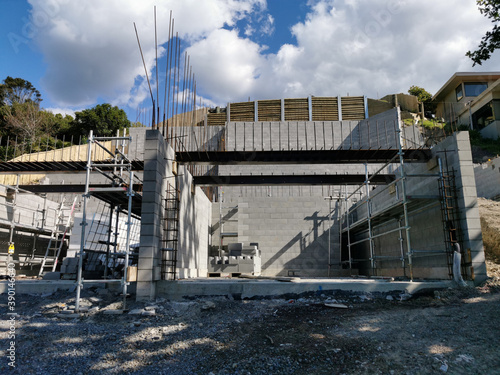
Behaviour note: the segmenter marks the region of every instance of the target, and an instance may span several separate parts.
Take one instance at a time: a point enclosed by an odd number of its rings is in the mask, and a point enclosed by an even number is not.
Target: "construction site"
[[[375,100],[362,96],[284,98],[227,103],[224,107],[208,107],[197,103],[196,85],[187,54],[182,68],[180,40],[174,31],[171,15],[166,56],[165,97],[153,93],[136,26],[134,25],[152,101],[152,109],[137,115],[142,121],[111,136],[91,132],[78,140],[46,140],[47,144],[0,137],[0,275],[1,349],[0,372],[27,374],[166,374],[170,375],[349,374],[500,373],[498,346],[500,268],[485,257],[478,198],[498,195],[497,159],[474,167],[469,132],[454,128],[428,132],[423,128],[424,108],[414,95],[396,94]],[[500,216],[500,203],[489,201],[481,206],[493,216]],[[157,57],[155,83],[159,82]]]
[[[404,286],[433,280],[449,281],[458,277],[472,284],[479,284],[486,280],[486,274],[470,145],[467,132],[455,133],[430,146],[417,126],[404,126],[399,107],[370,116],[366,97],[309,98],[233,103],[221,110],[192,112],[184,117],[192,122],[154,128],[130,128],[129,132],[112,137],[89,134],[88,143],[47,152],[25,154],[0,164],[3,181],[2,212],[3,273],[8,262],[14,262],[19,273],[78,285],[77,292],[88,283],[118,284],[125,295],[132,290],[138,300],[174,295],[183,297],[183,280],[249,277],[325,278],[328,285],[328,278],[392,278]],[[215,289],[190,281],[185,288],[204,294],[203,288]],[[457,252],[460,256],[459,272],[452,270]],[[326,288],[338,288],[336,282]]]
[[[484,351],[497,333],[498,277],[478,289],[487,279],[472,158],[468,132],[458,132],[437,140],[423,137],[418,126],[404,126],[400,106],[371,116],[365,97],[307,98],[259,102],[231,103],[226,108],[191,112],[186,118],[201,118],[188,125],[133,128],[113,138],[90,134],[87,143],[45,152],[28,153],[0,162],[2,184],[0,193],[2,273],[11,278],[1,282],[3,298],[15,290],[17,319],[17,373],[51,374],[82,369],[79,373],[264,374],[340,373],[419,373],[456,371],[496,373],[499,364],[494,349]],[[42,355],[27,359],[42,339],[52,347]],[[485,320],[471,318],[482,312]]]

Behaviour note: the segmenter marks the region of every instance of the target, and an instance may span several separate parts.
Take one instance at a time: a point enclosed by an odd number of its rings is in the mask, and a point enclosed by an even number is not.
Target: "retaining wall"
[[[474,165],[474,174],[476,182],[477,190],[477,196],[490,199],[496,197],[500,195],[500,157],[482,164]]]

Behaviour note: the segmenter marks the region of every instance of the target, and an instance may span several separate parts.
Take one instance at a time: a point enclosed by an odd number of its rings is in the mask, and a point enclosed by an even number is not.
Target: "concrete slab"
[[[16,295],[29,294],[49,294],[58,291],[67,291],[68,293],[72,293],[76,291],[76,280],[16,280],[15,287]],[[108,291],[115,292],[120,292],[121,288],[120,281],[106,284],[99,282],[85,282],[84,289],[87,289],[91,287],[103,288],[106,286]],[[4,294],[8,293],[8,281],[1,280],[0,283],[0,294]],[[136,289],[136,283],[132,282],[128,287],[128,293],[134,294]]]
[[[377,279],[329,278],[293,278],[285,282],[267,279],[230,279],[198,278],[173,281],[158,281],[157,286],[157,296],[173,300],[181,300],[198,296],[216,296],[239,295],[243,298],[264,298],[294,295],[313,292],[318,293],[339,291],[360,293],[377,292],[405,292],[413,294],[426,289],[442,289],[456,286],[452,281],[443,280],[431,281],[393,281]],[[53,281],[35,280],[16,280],[16,294],[44,294],[54,292],[58,290],[73,293],[75,289],[75,282],[62,280]],[[1,281],[0,286],[0,294],[5,294],[8,290],[7,281]],[[135,283],[131,283],[129,290],[131,294],[135,292]],[[94,284],[85,284],[86,289]],[[102,287],[101,283],[94,285]],[[113,287],[119,289],[119,284]]]
[[[246,279],[242,280],[230,279],[212,279],[190,279],[174,281],[161,281],[157,283],[157,296],[172,300],[177,300],[197,296],[214,296],[241,295],[241,298],[253,298],[276,297],[287,295],[299,295],[303,293],[314,292],[318,293],[339,291],[360,293],[387,292],[404,292],[413,294],[426,289],[442,289],[456,286],[452,281],[443,280],[431,281],[392,281],[376,279],[328,278],[301,279],[295,278],[288,282],[265,279]]]

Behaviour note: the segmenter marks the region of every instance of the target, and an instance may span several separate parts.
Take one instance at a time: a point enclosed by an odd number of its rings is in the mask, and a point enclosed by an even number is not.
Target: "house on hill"
[[[457,72],[440,88],[433,98],[433,102],[436,103],[436,116],[443,119],[447,122],[458,126],[462,125],[466,125],[473,129],[479,130],[484,137],[496,139],[500,136],[500,72],[485,72],[481,73],[465,72]]]

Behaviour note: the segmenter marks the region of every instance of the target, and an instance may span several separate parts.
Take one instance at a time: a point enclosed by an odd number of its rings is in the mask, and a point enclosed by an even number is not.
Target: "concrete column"
[[[458,206],[461,216],[461,221],[462,231],[464,235],[464,250],[470,249],[475,278],[475,284],[479,285],[487,279],[485,259],[477,198],[476,188],[469,136],[469,132],[459,132],[454,135],[457,147],[458,161],[454,166],[456,171],[456,183],[459,194],[458,197]]]
[[[171,163],[168,159],[173,159],[173,150],[167,146],[160,132],[156,130],[147,130],[145,139],[144,156],[143,198],[142,199],[140,248],[139,255],[136,300],[150,300],[156,298],[156,282],[161,279],[161,260],[162,216],[162,200],[164,199],[165,189],[164,182],[167,175],[171,174]],[[170,156],[167,150],[170,150]]]

